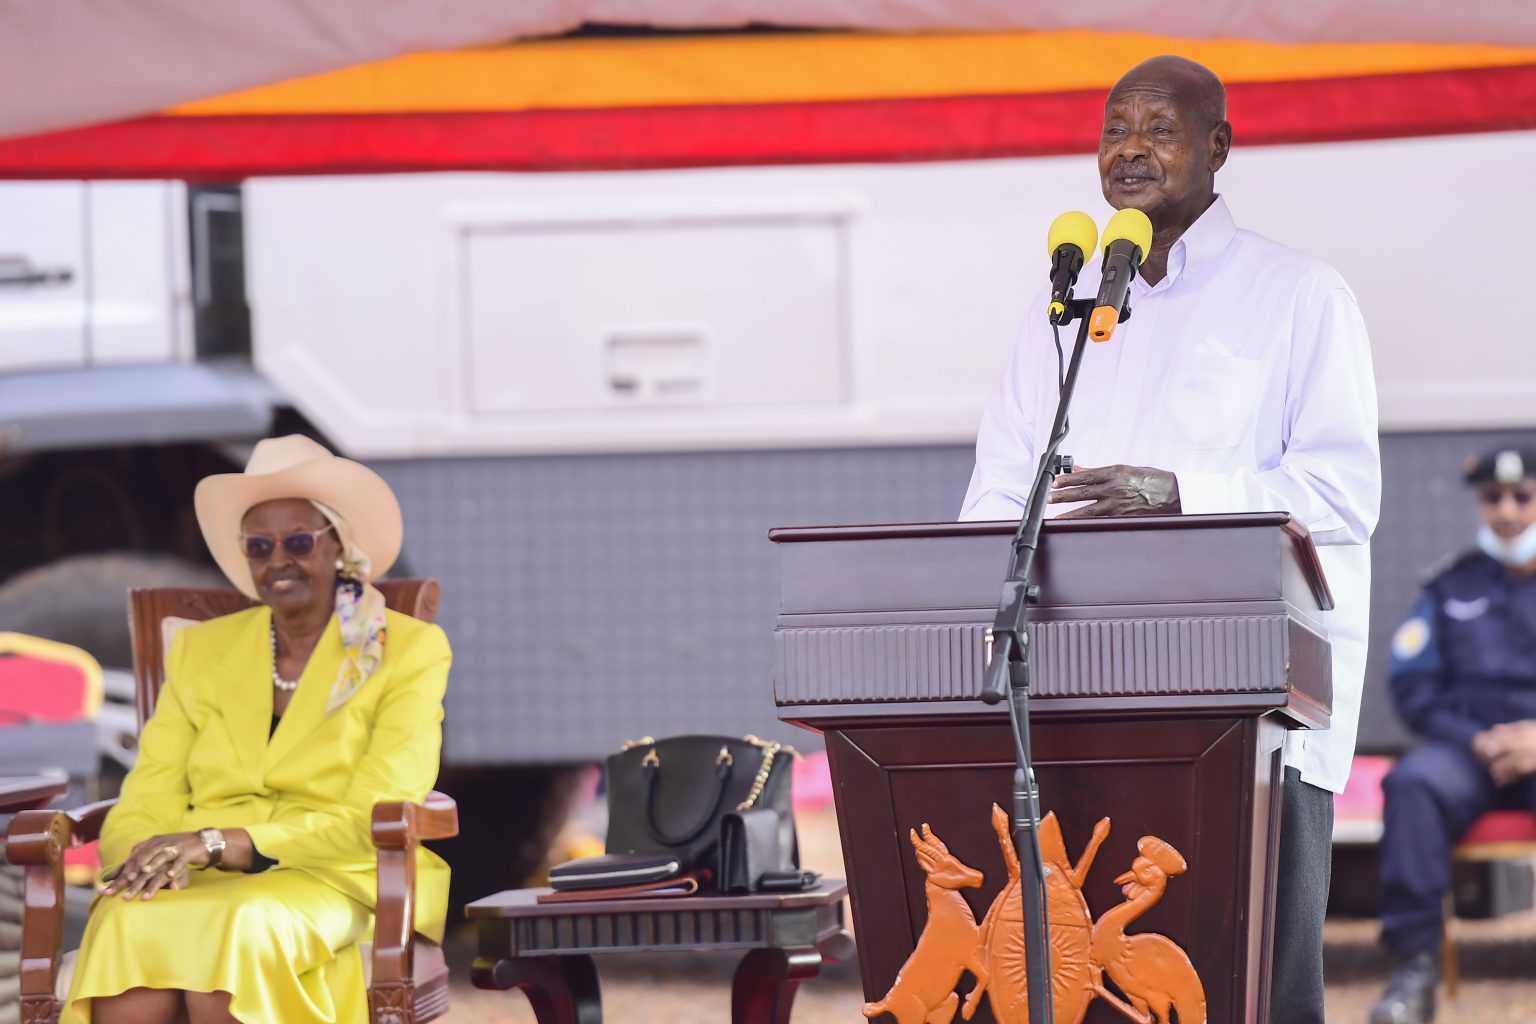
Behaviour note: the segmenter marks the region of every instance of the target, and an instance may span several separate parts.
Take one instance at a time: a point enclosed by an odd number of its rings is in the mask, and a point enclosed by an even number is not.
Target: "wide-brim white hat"
[[[403,521],[398,501],[389,486],[378,474],[360,463],[333,455],[324,446],[300,434],[258,441],[243,473],[216,474],[200,481],[194,493],[194,507],[206,544],[219,567],[239,591],[254,599],[258,595],[240,540],[242,518],[249,509],[270,499],[295,498],[316,501],[335,511],[346,523],[344,544],[351,542],[350,558],[362,553],[370,560],[370,577],[382,576],[398,558],[403,538]]]

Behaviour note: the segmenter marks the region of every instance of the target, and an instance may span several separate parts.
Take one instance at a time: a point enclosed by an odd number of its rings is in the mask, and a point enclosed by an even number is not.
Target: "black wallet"
[[[549,873],[550,886],[557,891],[625,887],[666,881],[681,874],[682,866],[676,855],[671,853],[621,853],[596,856],[570,861],[552,868]]]

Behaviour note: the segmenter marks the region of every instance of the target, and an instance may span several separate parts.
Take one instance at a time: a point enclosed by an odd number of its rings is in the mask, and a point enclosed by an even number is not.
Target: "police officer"
[[[1390,687],[1399,715],[1427,742],[1401,759],[1386,779],[1381,875],[1383,940],[1399,959],[1385,993],[1372,1011],[1371,1024],[1426,1024],[1434,1018],[1434,993],[1438,980],[1436,953],[1442,933],[1444,901],[1451,885],[1451,849],[1482,813],[1499,809],[1536,810],[1536,447],[1508,447],[1468,462],[1465,479],[1476,490],[1483,521],[1476,550],[1463,555],[1426,585],[1418,604],[1393,636]]]

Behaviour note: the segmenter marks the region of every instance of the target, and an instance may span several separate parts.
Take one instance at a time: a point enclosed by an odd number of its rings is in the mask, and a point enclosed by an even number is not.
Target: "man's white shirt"
[[[1334,702],[1331,728],[1324,732],[1292,731],[1284,757],[1311,784],[1340,793],[1353,755],[1366,656],[1370,578],[1369,539],[1379,516],[1380,484],[1376,395],[1367,333],[1354,295],[1332,267],[1237,227],[1220,196],[1171,248],[1166,277],[1152,287],[1138,277],[1130,289],[1131,316],[1106,344],[1088,342],[1071,407],[1069,435],[1061,450],[1083,468],[1121,464],[1159,468],[1175,473],[1184,514],[1287,511],[1310,529],[1335,600],[1335,610],[1322,615],[1332,647]],[[1047,287],[1035,299],[1000,386],[986,409],[978,434],[976,464],[960,517],[964,520],[1013,520],[1021,516],[1056,409],[1058,358],[1046,314]],[[1096,261],[1082,273],[1074,294],[1092,297],[1099,285]],[[1061,332],[1067,355],[1077,332],[1076,323]],[[1050,515],[1074,507],[1053,504]]]

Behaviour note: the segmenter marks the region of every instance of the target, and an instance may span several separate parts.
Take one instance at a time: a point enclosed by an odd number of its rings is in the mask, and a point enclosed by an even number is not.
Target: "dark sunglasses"
[[[1480,499],[1483,504],[1491,507],[1495,507],[1501,504],[1506,495],[1512,499],[1518,507],[1524,507],[1536,499],[1536,492],[1524,489],[1509,489],[1509,490],[1490,488],[1480,492]]]
[[[253,561],[265,561],[273,557],[279,542],[288,555],[302,559],[312,554],[321,535],[334,528],[333,524],[316,531],[300,531],[289,534],[279,540],[263,535],[241,535],[240,539],[244,556]]]

